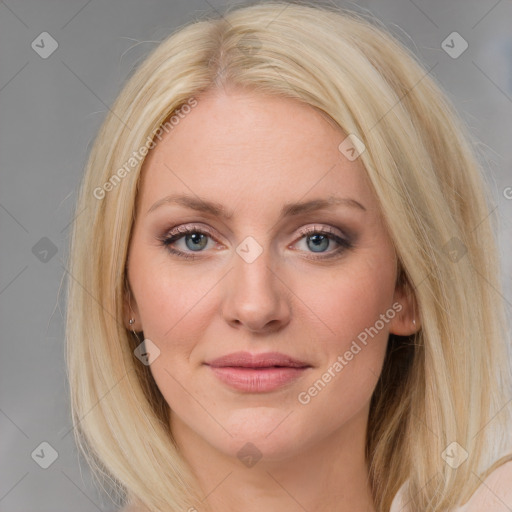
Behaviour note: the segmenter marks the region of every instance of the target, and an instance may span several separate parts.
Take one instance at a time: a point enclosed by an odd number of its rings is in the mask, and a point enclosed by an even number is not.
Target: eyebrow
[[[206,213],[226,219],[232,219],[234,211],[227,211],[224,206],[219,203],[191,196],[183,195],[169,195],[159,200],[152,205],[147,212],[146,215],[154,211],[161,206],[167,204],[176,204],[201,212]],[[288,203],[283,206],[280,214],[280,218],[302,214],[324,209],[328,209],[338,205],[344,206],[366,211],[366,209],[362,204],[355,200],[350,198],[344,198],[333,196],[323,199],[316,199],[305,202]]]

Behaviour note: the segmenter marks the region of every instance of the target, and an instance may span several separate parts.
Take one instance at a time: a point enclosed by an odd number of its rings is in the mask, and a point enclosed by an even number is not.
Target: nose
[[[234,257],[233,267],[225,280],[224,287],[225,293],[222,308],[223,318],[232,326],[238,328],[244,328],[253,333],[265,333],[279,330],[289,323],[291,310],[289,299],[291,294],[278,270],[271,268],[271,259],[269,251],[265,250],[254,261],[248,262],[237,254]]]

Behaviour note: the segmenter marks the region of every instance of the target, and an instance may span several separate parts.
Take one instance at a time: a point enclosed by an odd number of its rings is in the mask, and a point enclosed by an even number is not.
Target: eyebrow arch
[[[228,220],[232,218],[234,212],[226,210],[220,203],[214,202],[199,198],[185,195],[169,195],[159,200],[152,205],[147,212],[146,215],[154,211],[159,207],[165,204],[177,204],[198,211],[211,214]],[[362,204],[355,200],[350,198],[342,198],[334,196],[329,196],[328,198],[311,200],[306,202],[288,203],[283,206],[280,214],[280,218],[302,214],[324,209],[329,209],[336,205],[344,206],[366,211],[366,209]]]

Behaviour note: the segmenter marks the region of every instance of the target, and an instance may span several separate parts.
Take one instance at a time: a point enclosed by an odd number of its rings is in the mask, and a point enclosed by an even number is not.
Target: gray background
[[[0,412],[0,512],[116,510],[116,504],[94,486],[90,473],[78,456],[71,430],[64,358],[64,298],[58,292],[64,282],[68,240],[76,192],[90,145],[108,109],[134,65],[162,38],[197,14],[208,13],[225,4],[219,1],[109,0],[10,0],[0,1],[0,226],[2,237],[0,261],[0,309],[2,333]],[[369,10],[389,26],[405,44],[415,51],[440,82],[480,143],[483,161],[494,196],[494,211],[500,222],[506,304],[509,315],[512,308],[512,242],[511,237],[512,187],[512,6],[511,0],[368,0],[350,4]],[[440,45],[455,30],[470,44],[467,50],[455,60]],[[31,47],[33,41],[41,45],[41,32],[48,32],[59,44],[55,52],[44,59]],[[51,451],[43,446],[31,455],[41,442],[48,442],[59,454],[49,469],[42,469],[33,459],[48,460]],[[47,38],[44,52],[50,48]]]

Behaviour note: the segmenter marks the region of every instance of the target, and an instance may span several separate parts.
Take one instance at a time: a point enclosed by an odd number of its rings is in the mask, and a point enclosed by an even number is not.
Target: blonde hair
[[[432,77],[401,44],[382,27],[361,15],[333,8],[269,1],[228,11],[224,16],[190,22],[157,46],[127,82],[103,124],[92,149],[79,194],[70,250],[68,288],[67,359],[76,441],[95,469],[113,479],[124,493],[152,512],[206,507],[191,469],[178,453],[168,425],[168,408],[148,369],[133,355],[138,342],[123,324],[123,301],[129,291],[125,272],[141,167],[148,146],[162,131],[171,129],[170,116],[201,99],[204,92],[230,86],[299,100],[324,113],[346,133],[356,135],[366,146],[361,158],[399,256],[401,283],[410,287],[415,296],[422,328],[414,337],[390,336],[383,372],[371,401],[366,447],[370,479],[376,510],[386,512],[400,486],[408,480],[408,492],[415,511],[441,511],[467,500],[480,482],[478,478],[507,450],[506,427],[510,425],[507,393],[511,390],[505,343],[508,335],[500,293],[499,266],[489,211],[489,200],[468,133]],[[442,453],[454,441],[468,454],[467,460],[455,469],[445,462]]]

